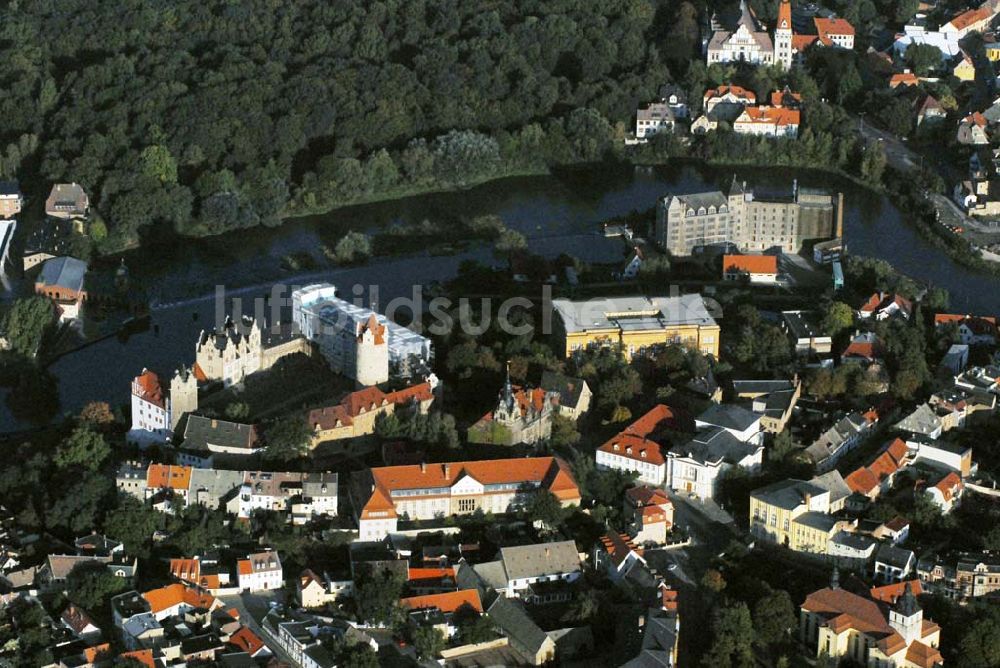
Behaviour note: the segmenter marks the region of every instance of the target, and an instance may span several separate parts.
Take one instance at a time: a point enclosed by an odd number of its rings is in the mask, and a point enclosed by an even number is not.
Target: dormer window
[[[629,447],[626,449],[626,453],[630,455],[632,454],[632,449],[633,448]]]
[[[647,454],[645,450],[640,451],[640,455],[642,458],[646,458],[647,456]]]
[[[619,451],[620,449],[620,448],[619,444],[615,443],[612,445],[614,451]]]

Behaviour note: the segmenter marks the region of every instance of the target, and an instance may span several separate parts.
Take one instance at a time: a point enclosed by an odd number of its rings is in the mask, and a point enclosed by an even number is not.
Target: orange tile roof
[[[752,102],[756,102],[756,96],[753,92],[736,85],[720,85],[718,88],[707,90],[704,96],[705,101],[714,97],[722,97],[730,93],[735,96],[747,99]]]
[[[869,595],[873,600],[893,605],[895,604],[897,599],[903,594],[907,585],[910,585],[912,591],[915,596],[921,595],[924,591],[919,580],[909,580],[878,587],[874,587],[869,590]]]
[[[868,496],[872,491],[878,487],[878,478],[866,467],[861,467],[850,474],[845,478],[845,482],[852,491]]]
[[[989,19],[992,15],[989,6],[989,2],[985,5],[976,9],[971,9],[963,12],[955,16],[948,23],[957,30],[961,31],[975,24]]]
[[[100,644],[85,648],[83,654],[87,663],[96,663],[98,659],[110,657],[111,649],[110,643],[102,643]]]
[[[669,499],[663,490],[644,485],[633,487],[626,490],[626,497],[631,501],[634,506],[657,506],[670,503]]]
[[[855,29],[846,19],[840,18],[825,18],[815,17],[814,20],[820,41],[826,45],[829,45],[833,43],[831,36],[855,35]]]
[[[358,334],[358,342],[362,339],[365,331],[373,331],[374,341],[374,345],[383,345],[385,342],[385,334],[386,328],[384,325],[380,324],[375,314],[373,312],[366,323],[362,325]]]
[[[123,653],[119,656],[122,658],[132,659],[149,668],[156,668],[153,656],[153,651],[150,649],[143,649]]]
[[[888,452],[883,452],[869,465],[868,469],[880,480],[890,477],[897,472],[899,468],[897,463]]]
[[[792,46],[795,51],[801,52],[819,40],[817,35],[799,34],[795,33],[792,38]]]
[[[906,443],[902,439],[897,437],[885,447],[885,452],[891,456],[897,465],[901,465],[905,459],[908,453],[908,449]]]
[[[808,612],[825,615],[832,615],[827,624],[836,628],[853,628],[861,632],[875,634],[888,634],[893,632],[885,616],[876,602],[845,590],[825,588],[809,594],[801,607]]]
[[[914,86],[918,84],[918,78],[913,73],[908,72],[904,73],[898,73],[891,76],[889,80],[889,87],[894,88],[901,86]]]
[[[678,592],[665,584],[661,584],[661,603],[663,608],[668,611],[677,611],[679,606],[679,601]]]
[[[949,502],[955,497],[956,491],[960,491],[963,486],[961,478],[954,472],[950,472],[933,486],[942,494],[944,501]]]
[[[195,377],[198,382],[207,382],[208,378],[204,371],[196,361],[192,368],[192,371]]]
[[[776,274],[778,270],[778,266],[777,257],[769,255],[723,255],[723,266],[724,272],[737,271],[741,271],[753,274]]]
[[[786,90],[775,91],[771,92],[770,101],[772,107],[780,107],[790,100],[799,103],[803,102],[801,94],[785,89]]]
[[[149,604],[153,615],[178,605],[183,604],[199,609],[213,609],[219,605],[217,599],[210,594],[201,592],[194,588],[177,583],[149,591],[142,594]]]
[[[997,318],[990,316],[978,316],[954,314],[935,314],[935,325],[938,326],[949,323],[955,323],[959,325],[964,325],[975,334],[996,336],[998,332],[997,327]]]
[[[192,467],[186,466],[153,463],[147,470],[147,487],[151,489],[170,489],[180,491],[188,491],[190,483]]]
[[[162,388],[157,374],[145,368],[140,375],[134,378],[134,382],[138,387],[138,392],[137,396],[146,401],[154,404],[162,408],[165,406]]]
[[[905,657],[906,661],[922,668],[932,668],[944,662],[944,658],[938,649],[930,646],[920,641],[914,641],[908,648]]]
[[[743,112],[748,116],[750,123],[772,124],[778,126],[793,125],[798,126],[800,123],[800,111],[795,109],[768,107],[746,107]],[[745,122],[738,119],[737,122]]]
[[[639,461],[647,461],[657,465],[662,465],[665,461],[660,444],[648,438],[651,433],[661,426],[673,426],[677,416],[667,405],[659,404],[631,424],[622,431],[599,447],[600,451],[633,459]]]
[[[408,569],[408,581],[411,582],[429,580],[438,580],[446,578],[454,578],[455,573],[453,567],[439,568],[430,568],[418,567]]]
[[[984,128],[988,125],[988,121],[979,111],[971,113],[962,120],[963,123],[971,123],[979,127]]]
[[[386,393],[374,386],[346,394],[338,404],[315,409],[308,413],[307,420],[311,428],[319,428],[325,430],[335,428],[339,422],[341,426],[353,425],[353,418],[365,412],[372,411],[389,404],[403,404],[414,400],[422,402],[434,398],[429,382],[423,382],[390,393]]]
[[[228,642],[238,648],[252,657],[262,649],[265,644],[262,639],[246,626],[241,626],[236,632],[231,635]]]
[[[405,608],[415,610],[430,608],[436,608],[445,613],[452,613],[465,606],[469,606],[477,612],[482,613],[483,609],[478,590],[474,589],[466,589],[457,591],[404,598],[400,600],[400,605]]]
[[[628,534],[623,534],[608,530],[605,535],[601,537],[601,543],[616,567],[620,566],[633,551],[641,557],[643,551],[629,538]]]

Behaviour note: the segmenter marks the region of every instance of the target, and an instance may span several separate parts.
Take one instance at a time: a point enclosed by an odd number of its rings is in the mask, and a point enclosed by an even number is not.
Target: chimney
[[[426,464],[425,462],[421,462],[420,467],[421,473],[425,473],[426,471]]]
[[[212,419],[211,423],[211,427],[212,429],[216,429],[218,427],[218,423],[217,419]]]

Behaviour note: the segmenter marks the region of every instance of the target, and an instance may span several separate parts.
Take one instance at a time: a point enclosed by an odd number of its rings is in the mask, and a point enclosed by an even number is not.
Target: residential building
[[[850,50],[854,49],[855,28],[846,20],[841,18],[816,16],[814,20],[819,42],[824,46],[841,48]]]
[[[78,183],[61,183],[53,185],[45,204],[45,212],[47,216],[65,219],[85,218],[89,210],[89,198],[84,190]]]
[[[827,559],[839,567],[860,571],[867,571],[869,566],[873,562],[876,551],[880,544],[874,537],[853,531],[841,530],[834,534],[827,543]]]
[[[917,127],[925,126],[929,127],[938,123],[947,117],[947,112],[938,100],[934,97],[930,95],[925,95],[922,99],[918,99],[917,103],[916,122]]]
[[[673,526],[674,510],[671,502],[665,493],[660,489],[644,485],[627,489],[625,493],[623,512],[629,523],[629,535],[634,542],[640,545],[662,545],[666,543],[668,533]]]
[[[854,412],[839,419],[828,429],[821,434],[806,450],[806,455],[810,457],[816,466],[817,471],[822,472],[832,470],[838,461],[844,456],[855,449],[873,430],[878,421],[878,414],[871,410],[864,413]]]
[[[339,403],[311,410],[306,418],[312,430],[311,447],[315,447],[323,442],[364,436],[373,434],[376,420],[381,415],[407,410],[426,414],[434,400],[438,382],[432,374],[427,380],[398,390],[386,392],[377,387],[369,387],[346,394]]]
[[[556,317],[555,327],[556,339],[563,355],[568,357],[576,351],[590,348],[620,346],[628,359],[668,345],[680,345],[718,358],[719,346],[719,328],[702,296],[696,293],[672,297],[627,297],[580,301],[557,299],[552,302]]]
[[[553,415],[557,412],[559,394],[539,388],[523,388],[515,386],[511,383],[508,364],[507,375],[494,409],[486,414],[468,429],[468,439],[470,443],[508,445],[522,444],[534,444],[548,439],[551,435]]]
[[[506,547],[500,549],[499,557],[506,582],[501,593],[508,597],[518,597],[530,603],[545,603],[568,599],[566,584],[570,584],[582,577],[582,566],[574,540]]]
[[[168,388],[163,388],[159,376],[154,372],[144,368],[141,374],[133,379],[131,390],[131,428],[128,434],[128,440],[142,447],[155,443],[170,443],[179,422],[184,415],[198,409],[198,392],[196,379],[191,370],[181,367],[173,375]]]
[[[939,367],[945,370],[954,376],[963,373],[968,364],[970,348],[968,344],[953,344],[948,349],[940,362]]]
[[[455,615],[461,611],[467,611],[482,614],[484,610],[477,589],[467,589],[457,591],[404,598],[399,601],[401,608],[406,612],[409,622],[415,626],[430,626],[439,630],[445,638],[450,638],[458,632],[458,627]]]
[[[760,540],[787,547],[793,551],[822,556],[846,556],[831,549],[831,541],[843,545],[844,540],[837,540],[837,536],[852,529],[852,521],[833,516],[834,509],[831,504],[832,492],[813,481],[787,480],[772,484],[752,492],[750,498],[750,528],[753,535]]]
[[[730,430],[720,427],[702,428],[689,442],[674,446],[666,454],[666,485],[673,489],[690,493],[705,499],[713,498],[717,489],[718,478],[725,471],[737,465],[755,473],[762,464],[763,445],[758,441],[744,441],[734,436]]]
[[[743,281],[751,283],[775,284],[778,277],[778,257],[771,255],[723,255],[723,280],[732,281]]]
[[[959,343],[966,345],[995,345],[1000,337],[996,318],[991,316],[979,316],[956,314],[947,314],[939,313],[934,316],[935,327],[939,330],[952,325],[957,328]]]
[[[976,468],[972,460],[972,447],[945,440],[933,440],[928,438],[912,437],[906,441],[906,446],[911,449],[911,455],[914,462],[922,462],[942,469],[954,471],[963,478],[967,478],[974,473]]]
[[[973,112],[965,117],[959,122],[956,140],[957,138],[958,143],[966,145],[984,145],[989,144],[989,136],[987,132],[988,122],[980,112]]]
[[[818,317],[815,313],[804,311],[782,311],[782,327],[792,341],[796,353],[800,355],[829,355],[832,350],[832,337],[821,330]]]
[[[884,350],[881,341],[875,332],[858,332],[851,340],[848,346],[841,354],[841,363],[856,363],[866,367],[871,367],[880,364],[884,354]]]
[[[337,297],[335,286],[328,284],[315,284],[297,290],[292,294],[293,310],[293,321],[304,336],[318,346],[320,352],[334,371],[356,380],[359,384],[369,386],[384,382],[392,375],[407,377],[424,373],[429,366],[433,353],[430,339],[396,323],[384,316]]]
[[[567,464],[554,456],[510,459],[385,467],[370,469],[351,477],[351,492],[362,541],[377,541],[395,531],[399,518],[432,519],[438,516],[467,515],[481,508],[484,512],[503,513],[524,503],[530,496],[529,490],[544,489],[554,494],[563,506],[579,505],[580,492]]]
[[[953,471],[950,471],[934,484],[926,488],[925,492],[935,505],[939,507],[944,515],[950,512],[959,505],[962,496],[964,492],[964,485],[958,474]]]
[[[764,434],[762,423],[763,415],[749,410],[737,404],[713,404],[695,418],[695,429],[722,428],[739,441],[757,446],[763,446]]]
[[[673,85],[666,85],[661,88],[659,99],[642,108],[637,109],[635,135],[637,139],[647,139],[660,132],[673,132],[678,120],[688,118],[689,112],[687,102],[687,95],[680,86]]]
[[[487,609],[487,616],[508,639],[510,647],[529,665],[540,666],[550,663],[555,659],[556,649],[556,642],[538,626],[525,611],[521,603],[503,596],[498,596]]]
[[[593,396],[593,392],[585,380],[566,376],[552,371],[547,370],[543,372],[539,386],[547,395],[555,395],[559,399],[556,403],[556,412],[575,421],[589,410]]]
[[[883,543],[876,553],[874,571],[875,578],[884,582],[897,582],[905,580],[914,574],[916,566],[916,555],[911,551],[894,545]]]
[[[965,82],[970,82],[975,80],[976,76],[976,69],[972,58],[963,48],[951,68],[951,74],[960,81]]]
[[[919,434],[935,440],[945,431],[943,421],[936,410],[926,403],[925,403],[918,406],[908,415],[895,425],[896,429],[915,435]]]
[[[222,595],[230,586],[230,574],[228,569],[220,566],[217,559],[213,557],[202,557],[197,555],[191,558],[177,558],[169,560],[169,571],[171,576],[182,583],[188,584],[215,596]]]
[[[69,321],[79,317],[81,308],[89,296],[86,285],[87,263],[72,257],[65,256],[52,258],[43,262],[41,270],[34,282],[34,291],[36,295],[47,297],[55,304],[60,320]]]
[[[960,39],[973,32],[984,32],[989,26],[996,15],[995,2],[987,1],[980,7],[964,11],[955,16],[949,21],[940,26],[939,31]]]
[[[654,438],[656,434],[675,425],[675,414],[668,406],[661,404],[653,408],[622,431],[599,447],[595,454],[597,468],[637,472],[639,481],[659,486],[665,482],[667,474],[667,462],[660,445]]]
[[[750,410],[755,414],[760,415],[760,426],[763,432],[776,434],[781,433],[786,427],[801,393],[801,382],[797,376],[789,381],[732,381],[737,397],[750,399]],[[747,392],[754,394],[754,396],[747,396]]]
[[[977,554],[959,554],[951,560],[941,560],[934,557],[920,560],[917,567],[918,576],[925,589],[961,601],[982,597],[994,597],[1000,590],[1000,556],[985,552]]]
[[[269,551],[251,554],[246,558],[237,562],[237,569],[238,585],[241,591],[248,592],[275,590],[280,590],[284,584],[283,572],[278,552]]]
[[[680,625],[680,618],[677,592],[661,582],[660,587],[661,604],[659,608],[650,608],[640,620],[642,636],[641,648],[637,656],[623,664],[622,668],[648,668],[652,666],[663,668],[675,668],[678,664],[678,644]]]
[[[263,449],[255,425],[239,423],[196,415],[188,415],[182,442],[177,446],[196,455],[211,457],[211,454],[240,455],[254,455]]]
[[[620,582],[629,575],[633,568],[646,567],[646,562],[642,548],[632,541],[628,534],[620,534],[608,529],[600,540],[600,546],[595,552],[595,565],[598,570],[604,570],[613,582]]]
[[[799,631],[800,640],[811,648],[815,648],[816,656],[827,656],[836,662],[846,660],[869,666],[915,666],[930,667],[944,662],[939,650],[940,630],[938,625],[923,618],[923,613],[911,588],[907,587],[894,605],[888,608],[888,613],[875,600],[841,589],[835,577],[830,587],[814,592],[807,597],[801,608]]]
[[[194,587],[190,587],[180,583],[176,583],[145,592],[142,596],[148,604],[150,613],[160,622],[172,617],[178,616],[194,610],[201,610],[209,612],[222,606],[222,602],[213,596]]]
[[[790,253],[797,252],[807,239],[825,239],[839,235],[842,212],[841,196],[793,185],[791,197],[757,197],[752,189],[735,179],[727,195],[719,191],[690,194],[667,195],[658,201],[654,234],[655,244],[677,257],[689,255],[699,247],[730,243],[744,251],[762,251],[777,248]]]
[[[911,457],[906,443],[897,438],[887,444],[871,464],[860,467],[848,475],[844,479],[851,491],[873,500],[883,492],[890,488],[899,470],[910,463]]]
[[[891,317],[899,317],[909,321],[913,311],[913,306],[911,301],[896,293],[888,294],[880,291],[872,294],[866,302],[860,306],[857,312],[857,316],[862,319],[873,319],[877,321],[885,320]]]
[[[756,105],[756,94],[752,91],[736,85],[721,85],[716,88],[706,90],[703,96],[703,112],[714,120],[735,120],[746,107]]]
[[[290,511],[293,524],[304,524],[315,517],[335,517],[338,513],[338,474],[329,472],[291,472],[247,471],[243,476],[243,482],[239,489],[237,515],[241,518],[249,518],[254,510]]]
[[[759,107],[747,107],[733,123],[733,131],[737,134],[784,138],[797,138],[799,129],[801,113],[798,109],[793,109],[761,106]]]
[[[23,205],[23,197],[16,181],[0,181],[0,218],[7,219],[11,218],[19,214]]]
[[[340,596],[350,596],[353,592],[353,580],[333,580],[325,572],[322,577],[318,575],[311,569],[305,569],[300,576],[296,583],[297,600],[302,607],[307,609],[320,608],[335,602]]]

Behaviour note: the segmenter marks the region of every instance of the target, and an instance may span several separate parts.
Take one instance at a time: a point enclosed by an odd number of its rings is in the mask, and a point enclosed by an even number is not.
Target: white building
[[[249,518],[254,510],[291,511],[293,524],[303,524],[313,517],[323,516],[334,517],[338,512],[338,477],[337,473],[323,472],[304,473],[292,472],[246,471],[238,498],[238,518]]]
[[[284,583],[281,563],[278,554],[272,550],[259,553],[251,554],[245,560],[239,560],[237,564],[238,584],[241,591],[250,592],[282,589]]]
[[[701,498],[710,499],[716,494],[718,477],[725,471],[735,466],[740,466],[752,472],[760,469],[764,449],[762,444],[738,439],[728,430],[717,426],[702,429],[687,443],[675,446],[667,452],[665,485],[673,489],[694,494]]]
[[[336,296],[336,288],[329,284],[314,284],[292,292],[294,323],[308,340],[316,343],[321,353],[333,370],[356,380],[363,385],[374,385],[387,381],[391,374],[409,376],[428,366],[432,357],[432,345],[429,339],[371,310],[348,302]]]
[[[762,427],[762,414],[752,412],[741,406],[733,404],[714,404],[694,419],[696,428],[704,428],[717,427],[725,430],[739,441],[757,446],[763,445],[764,431]]]
[[[198,405],[197,382],[193,373],[185,368],[181,368],[174,375],[170,382],[169,389],[163,387],[157,374],[147,369],[133,379],[131,389],[131,428],[128,434],[128,440],[143,447],[155,443],[169,443],[172,439],[174,430],[184,414],[196,410]]]
[[[746,107],[733,123],[733,131],[738,134],[782,138],[797,138],[800,122],[800,110],[794,109],[761,106],[759,107]]]
[[[572,583],[582,576],[582,567],[574,540],[565,541],[500,548],[500,558],[506,582],[503,592],[507,597],[515,597],[528,598],[533,584],[563,582]]]

